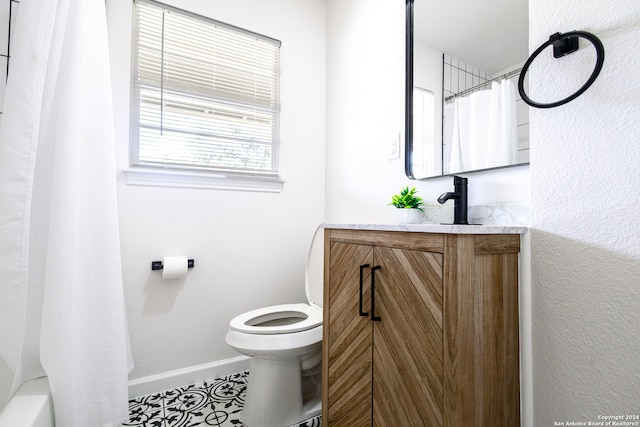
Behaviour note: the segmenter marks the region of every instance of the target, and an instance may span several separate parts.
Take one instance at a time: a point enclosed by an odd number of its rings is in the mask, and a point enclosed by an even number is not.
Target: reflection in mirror
[[[405,164],[407,176],[418,179],[529,163],[528,106],[520,99],[517,89],[518,72],[528,56],[528,0],[488,0],[481,2],[470,0],[457,0],[449,2],[435,2],[427,0],[407,0],[407,118]]]
[[[413,148],[413,171],[421,176],[426,176],[441,175],[440,170],[432,159],[440,157],[442,144],[439,138],[436,145],[435,130],[435,96],[434,92],[414,86],[413,95]]]

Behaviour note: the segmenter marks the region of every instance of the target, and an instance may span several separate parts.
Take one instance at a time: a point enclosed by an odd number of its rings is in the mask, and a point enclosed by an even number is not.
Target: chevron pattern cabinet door
[[[328,379],[328,395],[325,401],[327,403],[323,418],[330,427],[350,427],[371,426],[372,406],[371,396],[372,384],[372,323],[369,316],[359,316],[360,292],[360,266],[373,264],[373,250],[370,246],[336,242],[331,244],[329,266],[330,282],[325,290],[328,294],[328,303],[324,304],[325,320],[325,357],[329,357],[325,362],[326,375]],[[370,268],[363,268],[363,282],[367,284],[363,289],[363,311],[369,311],[370,307]]]
[[[374,322],[373,393],[374,427],[410,426],[415,427],[439,427],[443,425],[443,324],[443,307],[442,254],[382,247],[375,247],[374,263],[381,267],[375,274],[375,314],[381,319]]]
[[[520,427],[518,271],[519,235],[485,235],[331,229],[327,229],[325,236],[325,271],[323,358],[323,427]],[[360,302],[366,315],[360,316]]]

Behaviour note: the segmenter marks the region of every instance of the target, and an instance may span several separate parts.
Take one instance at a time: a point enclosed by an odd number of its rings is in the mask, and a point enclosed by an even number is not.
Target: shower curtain
[[[119,426],[127,416],[127,376],[132,366],[125,312],[121,265],[116,193],[114,139],[105,8],[105,0],[28,0],[21,2],[12,42],[10,65],[0,132],[0,353],[15,374],[13,392],[25,381],[44,375],[49,377],[57,425],[62,427]]]
[[[475,92],[466,97],[457,98],[454,107],[450,149],[449,173],[482,169],[512,164],[516,163],[517,149],[517,128],[515,87],[511,81],[506,80],[499,82],[493,82],[491,89]]]

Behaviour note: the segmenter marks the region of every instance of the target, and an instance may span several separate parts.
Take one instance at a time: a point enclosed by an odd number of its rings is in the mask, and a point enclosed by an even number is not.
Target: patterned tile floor
[[[129,421],[121,426],[152,427],[190,427],[195,426],[244,427],[241,418],[241,414],[244,402],[248,372],[242,372],[210,381],[133,399],[129,401]],[[293,427],[321,427],[320,417],[316,417]]]

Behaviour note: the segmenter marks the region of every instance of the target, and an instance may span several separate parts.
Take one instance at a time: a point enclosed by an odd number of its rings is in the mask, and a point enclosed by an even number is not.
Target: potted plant
[[[417,191],[414,187],[410,188],[407,186],[400,189],[400,193],[392,196],[391,203],[388,204],[397,208],[398,220],[399,224],[412,224],[421,223],[423,216],[423,202],[422,198],[416,195]]]

